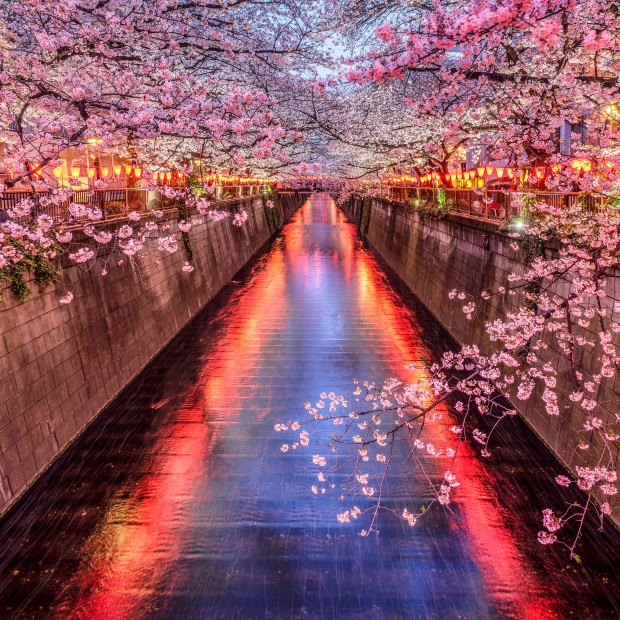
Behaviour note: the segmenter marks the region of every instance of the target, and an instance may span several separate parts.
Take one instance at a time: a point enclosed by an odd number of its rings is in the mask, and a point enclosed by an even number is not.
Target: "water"
[[[405,376],[404,363],[431,359],[450,344],[436,323],[381,267],[356,238],[355,229],[324,195],[308,201],[285,228],[283,236],[219,295],[52,468],[0,526],[3,549],[0,567],[0,617],[5,618],[359,618],[593,618],[618,617],[618,536],[596,537],[590,528],[580,551],[584,564],[576,565],[561,548],[542,547],[535,542],[541,508],[560,497],[552,479],[560,467],[518,419],[496,438],[499,457],[485,461],[469,446],[453,469],[462,483],[455,496],[451,512],[435,508],[412,529],[386,514],[379,519],[380,536],[359,537],[363,523],[338,524],[334,516],[341,506],[335,496],[317,498],[309,491],[317,473],[308,458],[314,450],[284,455],[278,450],[283,437],[272,430],[274,422],[302,417],[304,400],[316,400],[320,391],[347,389],[353,376],[379,380],[387,376]],[[430,498],[421,470],[407,461],[396,466],[386,488],[386,501],[392,506],[421,506]],[[447,410],[436,440],[441,442],[452,413]]]

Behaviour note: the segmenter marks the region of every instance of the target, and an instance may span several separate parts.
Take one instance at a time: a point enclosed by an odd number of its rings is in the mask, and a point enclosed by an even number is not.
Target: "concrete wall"
[[[260,196],[242,201],[250,217],[241,228],[233,226],[230,218],[194,226],[189,233],[195,269],[191,274],[180,270],[187,258],[183,245],[172,256],[154,251],[134,268],[124,256],[113,253],[109,258],[106,277],[100,275],[101,269],[86,271],[77,266],[65,266],[62,271],[63,286],[41,292],[31,282],[32,296],[23,303],[18,303],[8,289],[3,290],[5,301],[0,303],[0,512],[4,511],[52,461],[222,287],[272,236]],[[280,197],[281,221],[288,219],[305,197],[294,194]],[[61,305],[58,299],[68,289],[76,296],[70,305]]]
[[[496,295],[486,303],[479,297],[482,290],[495,291],[501,286],[507,286],[507,274],[523,270],[523,253],[510,248],[510,239],[493,224],[453,215],[441,220],[415,212],[408,212],[402,205],[373,199],[369,215],[367,206],[363,214],[361,200],[343,207],[352,221],[357,222],[369,245],[382,257],[453,336],[460,344],[475,344],[488,353],[494,345],[488,339],[484,325],[519,306],[522,300],[520,296]],[[538,435],[571,470],[577,465],[597,466],[600,455],[596,441],[588,451],[576,449],[585,414],[566,397],[573,388],[569,374],[569,360],[551,347],[549,357],[561,373],[558,381],[560,416],[551,416],[546,413],[538,391],[527,401],[520,401],[509,393],[511,401]],[[601,417],[613,420],[620,404],[620,376],[598,386],[598,397],[604,408]],[[466,292],[477,300],[478,310],[473,321],[467,321],[461,309],[463,302],[448,300],[448,292],[453,289]],[[608,299],[602,301],[616,321],[620,320],[620,278],[609,278]],[[594,365],[593,357],[581,351],[580,362],[586,377]],[[554,290],[559,294],[565,294],[565,288]],[[616,468],[620,465],[616,454]],[[597,327],[592,323],[591,332]]]

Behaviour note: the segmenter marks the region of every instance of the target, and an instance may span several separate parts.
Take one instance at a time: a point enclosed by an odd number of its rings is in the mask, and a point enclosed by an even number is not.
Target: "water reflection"
[[[539,508],[555,490],[550,480],[558,466],[519,422],[499,436],[502,464],[481,461],[473,449],[466,448],[455,469],[463,484],[456,494],[452,514],[437,509],[412,530],[387,516],[380,521],[380,536],[362,540],[355,526],[335,523],[336,499],[316,498],[308,489],[315,479],[306,454],[281,455],[273,422],[298,416],[304,402],[324,389],[345,390],[354,376],[376,379],[403,374],[405,362],[430,359],[448,343],[435,322],[386,276],[371,254],[360,246],[354,228],[325,196],[316,196],[297,212],[280,240],[202,313],[39,483],[0,529],[4,544],[0,590],[2,617],[152,618],[495,618],[613,617],[617,615],[616,539],[607,541],[601,553],[581,552],[588,569],[567,565],[566,555],[535,544]],[[393,471],[385,496],[388,504],[429,501],[427,486],[411,463],[404,463]],[[441,442],[451,415],[448,411],[435,441]]]

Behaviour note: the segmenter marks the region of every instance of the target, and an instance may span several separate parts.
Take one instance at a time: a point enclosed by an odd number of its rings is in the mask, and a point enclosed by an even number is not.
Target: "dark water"
[[[379,520],[380,536],[359,537],[363,523],[339,524],[334,517],[340,506],[336,496],[317,498],[309,491],[317,473],[308,461],[312,450],[284,455],[278,450],[283,437],[272,430],[275,422],[302,416],[304,400],[316,400],[320,391],[347,389],[353,376],[371,379],[402,375],[404,363],[431,358],[449,344],[435,323],[398,284],[390,281],[371,254],[360,246],[354,228],[326,197],[316,196],[295,215],[273,247],[227,287],[57,463],[1,525],[0,617],[137,618],[563,618],[617,617],[619,601],[618,536],[595,538],[590,529],[580,550],[583,565],[572,564],[564,550],[539,546],[535,541],[541,507],[560,500],[551,478],[561,470],[519,420],[497,437],[499,457],[483,461],[472,447],[466,450],[453,469],[463,484],[456,492],[451,512],[435,508],[412,529],[386,514]],[[396,466],[385,490],[390,505],[420,506],[429,500],[426,482],[410,462]],[[436,433],[446,434],[450,411]]]

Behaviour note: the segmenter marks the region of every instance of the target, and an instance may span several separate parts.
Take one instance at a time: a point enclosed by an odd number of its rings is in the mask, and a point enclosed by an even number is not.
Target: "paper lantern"
[[[114,174],[118,177],[120,177],[122,169],[122,166],[120,165],[115,165],[113,166]]]
[[[172,173],[170,172],[166,172],[165,175],[166,180],[168,183],[170,182],[172,177]]]
[[[484,174],[485,170],[484,166],[481,166],[477,167],[477,172],[478,176],[482,177]]]
[[[134,176],[135,174],[136,179],[140,179],[142,175],[143,171],[141,167],[135,167],[133,170]]]
[[[101,172],[104,177],[108,177],[110,174],[110,168],[108,167],[102,167],[101,170]]]
[[[87,171],[87,175],[89,179],[93,179],[95,175],[95,169],[93,168],[88,168]]]
[[[552,172],[556,174],[560,172],[562,168],[561,164],[554,164],[551,168]]]
[[[52,172],[53,172],[54,177],[59,178],[62,176],[62,172],[63,170],[62,166],[57,166],[59,167],[55,167]]]
[[[499,167],[497,168],[496,169],[497,177],[501,179],[504,176],[505,170],[503,167]]]
[[[543,179],[545,175],[545,167],[536,167],[535,170],[535,174],[538,179]]]
[[[511,179],[513,179],[515,175],[515,171],[513,169],[509,168],[507,170],[508,177]]]
[[[127,177],[130,176],[131,172],[131,166],[129,165],[125,165],[125,173]]]
[[[70,170],[72,177],[79,177],[80,175],[80,167],[78,166],[72,166],[71,165]]]
[[[160,171],[158,174],[158,178],[159,182],[164,182],[165,175],[163,171]]]
[[[592,168],[592,162],[588,160],[582,160],[582,168],[584,172],[590,172]]]
[[[493,174],[493,171],[495,169],[491,166],[487,166],[486,168],[486,172],[489,176]]]
[[[157,172],[153,172],[152,175],[153,182],[157,183],[158,179],[158,174]]]

